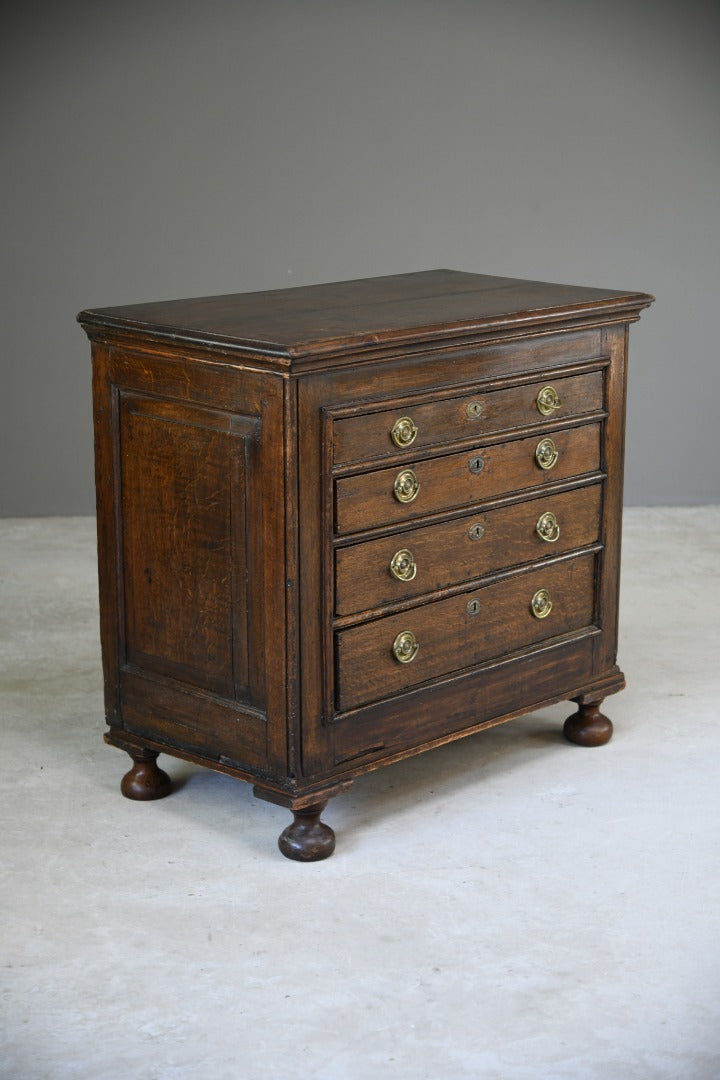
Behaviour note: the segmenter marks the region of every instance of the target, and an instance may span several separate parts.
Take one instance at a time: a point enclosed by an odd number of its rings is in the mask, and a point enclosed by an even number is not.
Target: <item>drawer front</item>
[[[490,659],[498,658],[533,644],[592,624],[594,605],[595,555],[585,555],[523,572],[466,593],[430,603],[412,611],[386,617],[337,634],[337,705],[340,712],[391,696],[413,686]],[[533,613],[532,600],[544,589],[552,604],[548,614],[541,617]],[[395,646],[401,656],[411,653],[417,644],[413,660],[401,663],[393,652]],[[538,611],[543,613],[543,595],[536,600]],[[413,635],[411,647],[407,649],[408,638],[402,635]]]
[[[345,615],[408,599],[487,574],[500,568],[533,561],[590,544],[598,540],[602,485],[594,484],[585,488],[532,500],[436,525],[416,528],[393,536],[357,544],[338,550],[336,554],[336,614]]]
[[[336,480],[336,529],[338,533],[350,533],[473,504],[492,497],[597,470],[600,459],[600,424],[592,424],[576,428],[508,441],[389,469],[377,470]],[[554,445],[558,457],[551,468],[543,469],[535,457],[540,443],[549,439]],[[401,501],[395,488],[400,487],[400,495],[408,493],[401,488],[404,479],[411,490],[417,485],[417,492],[410,501]]]
[[[333,426],[334,461],[338,464],[377,459],[400,451],[450,443],[495,432],[584,414],[603,409],[603,373],[597,371],[582,375],[546,380],[499,390],[473,393],[418,405],[401,406],[337,420]]]
[[[547,643],[543,648],[498,662],[493,661],[443,683],[442,687],[429,683],[408,695],[402,695],[367,705],[360,710],[338,716],[333,724],[335,764],[350,763],[354,766],[361,760],[377,760],[468,729],[521,709],[531,710],[547,699],[566,697],[591,681],[595,672],[593,657],[596,635],[588,633]]]

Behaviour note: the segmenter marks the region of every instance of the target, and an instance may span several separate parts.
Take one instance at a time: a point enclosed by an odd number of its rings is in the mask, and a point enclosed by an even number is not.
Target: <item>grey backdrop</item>
[[[0,177],[4,224],[0,515],[86,514],[94,511],[88,345],[73,317],[81,307],[283,286],[439,267],[653,292],[658,301],[632,329],[626,500],[635,504],[720,502],[720,477],[715,446],[720,402],[715,317],[720,301],[720,242],[718,95],[720,4],[713,2],[450,0],[297,0],[95,3],[8,5],[4,11],[1,71],[5,158]]]

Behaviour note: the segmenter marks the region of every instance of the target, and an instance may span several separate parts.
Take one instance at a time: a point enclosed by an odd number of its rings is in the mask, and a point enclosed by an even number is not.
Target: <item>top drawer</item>
[[[446,444],[477,436],[592,412],[603,408],[603,371],[594,371],[583,375],[548,379],[498,390],[471,393],[416,405],[396,405],[391,408],[336,420],[333,426],[334,462],[340,464],[386,457],[404,450]]]

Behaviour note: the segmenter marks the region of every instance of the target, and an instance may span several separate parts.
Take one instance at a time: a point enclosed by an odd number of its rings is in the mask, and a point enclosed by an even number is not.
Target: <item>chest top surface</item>
[[[436,270],[277,290],[156,302],[85,310],[77,317],[90,333],[108,329],[152,338],[196,341],[233,350],[250,351],[284,359],[287,368],[302,357],[342,355],[377,345],[436,340],[515,327],[557,326],[595,315],[606,319],[611,315],[632,317],[653,300],[648,294],[531,281],[448,270]]]

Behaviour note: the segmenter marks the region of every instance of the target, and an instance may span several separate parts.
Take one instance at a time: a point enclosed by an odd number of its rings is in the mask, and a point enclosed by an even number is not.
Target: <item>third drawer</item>
[[[340,548],[336,553],[336,613],[342,616],[405,600],[474,579],[502,568],[533,561],[594,543],[598,540],[601,502],[601,484],[596,483],[579,489],[530,500],[462,518]]]

